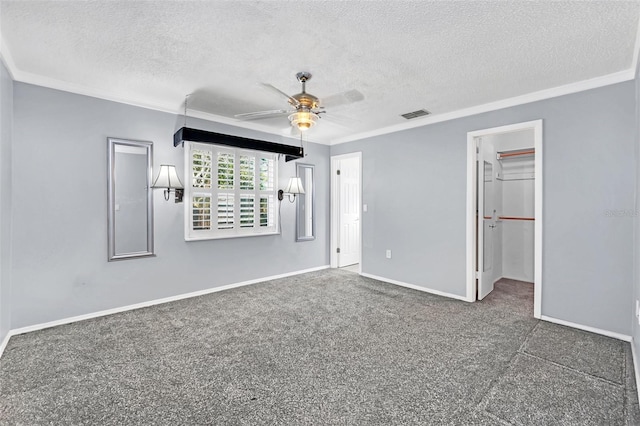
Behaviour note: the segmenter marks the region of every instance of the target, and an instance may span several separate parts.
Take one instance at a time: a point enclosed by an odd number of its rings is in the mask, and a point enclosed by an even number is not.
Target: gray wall
[[[543,118],[544,173],[543,217],[544,225],[542,315],[627,335],[631,334],[629,297],[632,293],[633,249],[633,219],[630,215],[610,216],[607,211],[630,211],[634,209],[635,181],[635,85],[631,81],[623,83],[404,131],[333,146],[330,155],[363,151],[363,202],[370,208],[363,215],[363,272],[461,296],[465,295],[466,195],[466,132]],[[384,259],[385,249],[393,249],[394,259]]]
[[[630,335],[632,310],[629,298],[633,291],[633,215],[609,215],[608,211],[631,211],[635,208],[636,88],[634,81],[331,147],[310,144],[308,157],[303,162],[316,164],[318,238],[312,242],[294,243],[294,205],[284,202],[282,211],[283,235],[185,243],[183,239],[183,206],[165,202],[159,192],[155,196],[155,246],[158,257],[107,263],[106,234],[106,138],[110,136],[154,141],[154,164],[173,163],[182,171],[182,148],[172,148],[172,132],[183,123],[181,117],[20,83],[14,83],[14,120],[13,169],[13,230],[13,283],[11,328],[15,328],[252,279],[329,264],[329,155],[363,151],[363,200],[370,208],[363,216],[363,272],[459,295],[465,294],[466,136],[468,131],[544,118],[544,198],[543,315]],[[192,127],[280,142],[277,137],[200,120],[188,119]],[[281,183],[295,174],[294,163],[279,162]],[[394,250],[391,261],[384,258],[385,248]],[[423,183],[409,189],[405,182]]]
[[[0,60],[0,344],[4,340],[12,326],[11,317],[11,254],[12,188],[11,182],[13,102],[13,82],[4,64]]]
[[[12,328],[16,328],[238,282],[328,265],[329,193],[329,147],[310,143],[304,163],[316,164],[317,223],[318,235],[315,241],[295,243],[295,207],[287,202],[282,204],[282,235],[190,242],[183,240],[183,205],[165,201],[160,190],[154,194],[156,257],[107,263],[107,136],[154,141],[154,165],[176,164],[179,172],[183,172],[183,147],[173,148],[174,130],[182,125],[182,117],[21,83],[14,83],[14,155],[13,187],[15,216],[13,226],[13,271]],[[189,126],[203,129],[285,143],[275,136],[190,118]],[[279,162],[280,187],[295,173],[295,162]]]

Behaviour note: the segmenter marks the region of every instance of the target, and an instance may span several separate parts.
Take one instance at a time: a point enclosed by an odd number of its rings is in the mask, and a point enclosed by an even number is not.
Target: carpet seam
[[[605,383],[609,384],[618,388],[622,388],[624,392],[625,388],[624,384],[617,383],[604,378],[587,373],[568,366],[564,365],[558,363],[536,355],[526,352],[517,352],[524,356],[532,358],[554,365],[563,369],[577,373],[582,376],[590,377],[599,381]]]
[[[520,346],[516,352],[521,352],[525,350],[523,349],[528,342],[535,331],[540,325],[541,321],[539,319],[533,328],[529,331],[525,337],[525,338]]]
[[[510,358],[506,365],[506,367],[495,376],[491,381],[484,395],[482,395],[476,405],[477,408],[494,417],[502,421],[507,422],[507,424],[512,425],[512,424],[505,420],[500,418],[489,412],[485,409],[488,402],[486,398],[502,377],[504,377],[505,372],[510,368],[512,364],[514,359],[519,353],[520,349],[517,349]],[[538,326],[540,322],[539,319],[537,322],[527,333],[522,344],[518,347],[521,348],[528,339],[529,337]]]
[[[622,376],[623,386],[623,413],[625,425],[629,425],[628,404],[627,376],[628,372],[627,369],[628,361],[627,356],[628,358],[627,352],[624,347],[621,345],[623,368],[622,367],[623,372]]]
[[[514,423],[512,423],[499,417],[492,413],[485,410],[486,409],[481,409],[482,412],[489,417],[501,423],[502,425],[507,426],[514,426]]]

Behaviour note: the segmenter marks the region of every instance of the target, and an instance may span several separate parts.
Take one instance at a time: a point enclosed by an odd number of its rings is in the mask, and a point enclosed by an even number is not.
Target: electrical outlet
[[[391,259],[392,256],[391,251],[392,250],[388,249],[386,251],[386,257],[387,259]]]

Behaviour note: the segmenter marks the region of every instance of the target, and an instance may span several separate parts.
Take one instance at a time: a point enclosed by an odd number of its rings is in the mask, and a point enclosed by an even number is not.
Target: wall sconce
[[[295,201],[296,194],[305,194],[304,188],[301,181],[301,178],[297,177],[293,177],[289,179],[288,185],[287,185],[284,190],[278,190],[278,200],[282,201],[284,197],[284,194],[287,194],[291,203]],[[292,200],[291,195],[294,195]]]
[[[178,176],[174,165],[161,165],[159,173],[152,186],[152,188],[164,188],[164,197],[168,202],[171,191],[175,192],[175,202],[178,203],[182,202],[184,187]]]

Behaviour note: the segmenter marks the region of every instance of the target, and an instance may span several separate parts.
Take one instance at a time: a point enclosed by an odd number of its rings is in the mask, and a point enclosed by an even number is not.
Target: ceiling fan
[[[320,115],[326,113],[325,108],[356,102],[365,98],[358,90],[352,90],[335,94],[321,99],[311,94],[306,92],[306,82],[312,78],[311,73],[305,71],[296,73],[296,78],[302,85],[302,91],[294,95],[289,95],[272,85],[267,83],[262,83],[262,86],[274,92],[287,98],[289,104],[292,109],[285,109],[261,111],[241,114],[237,114],[233,117],[240,119],[247,120],[272,117],[284,114],[289,114],[288,118],[292,127],[300,131],[306,131],[314,125],[320,117]]]

